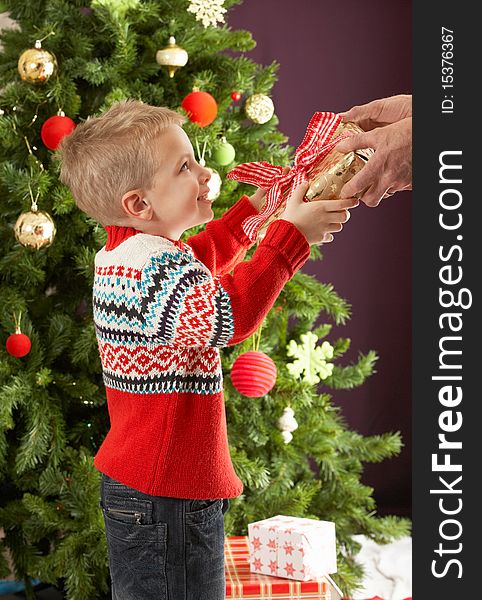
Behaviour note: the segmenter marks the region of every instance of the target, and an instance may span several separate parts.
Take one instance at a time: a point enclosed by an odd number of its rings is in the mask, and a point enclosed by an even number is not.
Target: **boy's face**
[[[145,191],[145,199],[150,201],[153,212],[153,218],[151,224],[156,228],[150,232],[177,240],[185,230],[200,224],[206,223],[213,219],[214,214],[211,207],[212,201],[206,200],[209,189],[207,184],[210,178],[210,172],[199,165],[195,159],[192,145],[187,135],[179,125],[170,125],[162,132],[159,144],[160,162],[161,166],[155,176],[152,188]]]

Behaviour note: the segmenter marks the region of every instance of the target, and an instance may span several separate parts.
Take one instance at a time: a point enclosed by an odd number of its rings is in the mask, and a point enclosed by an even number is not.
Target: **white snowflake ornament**
[[[216,28],[218,22],[225,22],[224,15],[228,10],[224,7],[224,0],[191,0],[191,1],[187,9],[188,12],[192,12],[196,16],[196,20],[201,21],[205,28],[211,25]]]
[[[296,360],[286,365],[289,372],[295,378],[300,377],[304,373],[303,380],[313,385],[318,383],[331,375],[334,367],[333,363],[328,363],[327,360],[333,358],[333,347],[329,342],[324,341],[321,346],[315,346],[318,338],[315,334],[309,332],[300,336],[302,344],[298,344],[292,339],[287,346],[287,355],[294,357]]]

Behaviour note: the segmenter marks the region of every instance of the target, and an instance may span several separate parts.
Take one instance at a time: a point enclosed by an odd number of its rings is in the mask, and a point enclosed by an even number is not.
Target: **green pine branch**
[[[403,445],[399,432],[368,436],[363,436],[353,431],[345,430],[337,437],[337,442],[338,450],[342,455],[351,456],[355,455],[358,460],[365,462],[380,462],[385,459],[393,457],[400,453]]]
[[[346,367],[342,367],[335,364],[332,375],[324,380],[324,384],[333,389],[351,389],[359,386],[363,384],[366,378],[376,372],[374,368],[378,358],[374,351],[370,351],[366,354],[360,353],[357,362]]]

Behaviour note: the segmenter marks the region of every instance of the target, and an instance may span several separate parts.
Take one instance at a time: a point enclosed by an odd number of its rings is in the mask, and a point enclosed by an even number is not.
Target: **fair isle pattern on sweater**
[[[263,240],[249,261],[244,261],[250,242],[241,229],[242,220],[256,212],[249,199],[244,196],[219,219],[210,221],[204,231],[188,238],[186,246],[182,241],[144,234],[134,227],[107,226],[107,244],[97,253],[94,287],[94,314],[105,382],[110,428],[94,459],[96,468],[115,480],[146,494],[179,498],[212,499],[237,497],[243,492],[243,483],[236,474],[230,457],[219,345],[234,345],[247,339],[257,330],[285,284],[309,257],[310,249],[302,233],[291,223],[281,220],[270,224]]]
[[[109,251],[102,249],[96,255],[93,294],[94,320],[103,370],[104,382],[107,387],[136,394],[143,394],[181,392],[203,394],[213,394],[222,391],[222,374],[219,347],[226,346],[235,332],[230,297],[206,266],[195,257],[191,247],[184,245],[185,251],[180,251],[176,245],[166,238],[144,234],[137,234],[124,241],[121,245]]]

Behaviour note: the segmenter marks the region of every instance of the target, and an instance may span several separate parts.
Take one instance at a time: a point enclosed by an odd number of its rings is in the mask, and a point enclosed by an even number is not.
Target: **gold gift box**
[[[356,174],[360,171],[370,157],[375,152],[370,148],[358,150],[344,154],[337,151],[335,146],[308,174],[310,185],[305,197],[310,200],[333,200],[339,198],[342,187]],[[363,133],[363,130],[357,125],[353,123],[341,123],[335,131],[335,138],[345,131],[351,131],[355,133]]]
[[[371,148],[357,150],[346,154],[338,152],[335,147],[308,172],[308,178],[310,182],[310,186],[306,194],[306,198],[311,201],[339,199],[342,188],[355,174],[359,172],[374,152]],[[285,195],[280,205],[258,231],[258,242],[264,237],[267,228],[275,219],[279,218],[286,205],[287,196]],[[334,134],[334,139],[347,130],[356,133],[363,133],[363,129],[353,122],[339,124]]]

